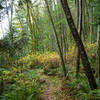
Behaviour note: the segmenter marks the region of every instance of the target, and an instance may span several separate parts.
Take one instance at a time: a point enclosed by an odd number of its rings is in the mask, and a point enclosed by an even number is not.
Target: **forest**
[[[100,0],[0,0],[0,100],[100,100]]]

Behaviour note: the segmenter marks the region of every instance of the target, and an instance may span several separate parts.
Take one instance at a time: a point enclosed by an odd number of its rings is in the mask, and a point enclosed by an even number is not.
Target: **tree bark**
[[[83,5],[83,0],[79,0],[80,2],[80,12],[79,25],[79,33],[80,39],[82,34],[82,29],[83,17],[83,8],[82,3]],[[78,80],[80,68],[80,51],[78,49],[77,56],[77,60],[76,73],[76,77]]]
[[[46,5],[49,17],[50,17],[51,24],[54,31],[54,33],[56,41],[57,44],[60,57],[61,63],[63,70],[65,78],[66,76],[66,69],[64,61],[63,56],[60,45],[57,34],[54,24],[51,14],[47,0],[45,0]]]
[[[67,21],[69,26],[74,39],[79,50],[81,57],[82,61],[85,71],[85,73],[88,79],[89,83],[91,89],[93,90],[97,88],[97,85],[94,77],[92,71],[90,64],[88,60],[88,59],[84,46],[80,37],[76,28],[71,14],[67,0],[61,0],[61,3],[66,16]]]
[[[98,37],[97,36],[98,41],[98,76],[100,76],[100,25],[98,25],[98,33],[97,31]]]
[[[87,18],[86,13],[86,4],[84,3],[87,3],[83,0],[82,6],[83,5],[82,7],[83,11],[83,22],[82,20],[83,24],[82,22],[83,26],[83,30],[82,28],[83,36],[83,41],[86,42],[87,36],[86,32],[87,34],[86,24],[86,16]]]
[[[63,53],[65,64],[66,62],[66,57],[67,45],[66,44],[67,40],[65,34],[65,28],[63,24],[63,30],[62,35],[63,33],[63,39],[64,51],[63,50],[64,54]]]
[[[77,15],[77,28],[78,30],[79,22],[79,0],[76,0],[76,7],[77,13],[76,11]]]
[[[90,36],[91,40],[90,40],[92,44],[93,42],[93,30],[94,32],[93,25],[93,7],[91,5],[89,9],[90,19],[90,24],[91,22],[90,29]]]
[[[13,44],[13,36],[14,38],[13,33],[12,23],[13,17],[13,9],[14,1],[12,0],[11,3],[11,17],[10,24],[10,28],[11,40],[12,46]]]

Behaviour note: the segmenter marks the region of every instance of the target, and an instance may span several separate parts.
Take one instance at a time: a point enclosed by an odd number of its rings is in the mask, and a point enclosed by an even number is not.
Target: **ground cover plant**
[[[100,12],[99,14],[100,8],[100,0],[0,0],[0,100],[99,100],[100,98]]]

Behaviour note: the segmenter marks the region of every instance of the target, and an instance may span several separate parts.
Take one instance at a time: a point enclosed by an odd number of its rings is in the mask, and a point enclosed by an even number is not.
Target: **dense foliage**
[[[50,97],[53,100],[95,100],[100,99],[100,92],[99,87],[100,89],[99,61],[99,57],[100,57],[99,53],[100,31],[99,27],[100,23],[100,0],[66,0],[71,12],[76,29],[79,34],[79,39],[82,40],[84,51],[86,51],[86,55],[89,61],[91,67],[89,72],[93,71],[92,72],[94,79],[97,85],[97,88],[91,90],[91,87],[89,83],[88,76],[86,73],[86,70],[82,61],[82,55],[80,55],[78,46],[76,46],[75,38],[71,34],[73,31],[69,28],[71,27],[68,22],[66,15],[63,8],[64,4],[60,2],[62,1],[64,2],[65,0],[0,0],[0,41],[0,100],[45,100]],[[66,77],[63,77],[64,69],[66,73]],[[79,64],[79,68],[77,67]]]

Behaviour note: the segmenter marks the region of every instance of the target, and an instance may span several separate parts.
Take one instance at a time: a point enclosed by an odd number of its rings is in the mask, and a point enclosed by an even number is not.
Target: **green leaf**
[[[33,94],[31,94],[27,99],[27,100],[31,100],[33,96]]]

